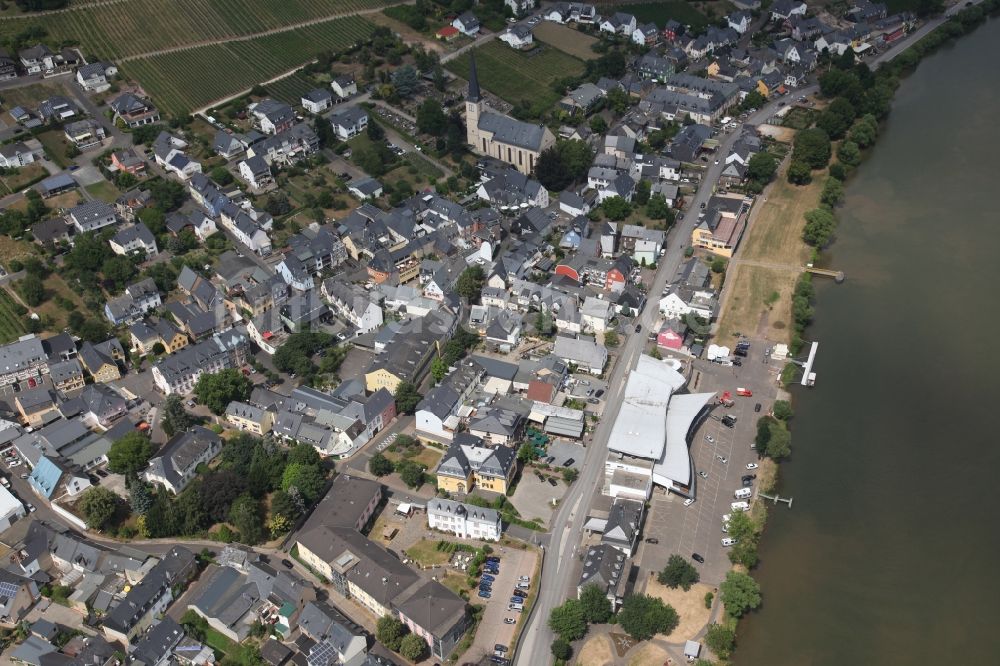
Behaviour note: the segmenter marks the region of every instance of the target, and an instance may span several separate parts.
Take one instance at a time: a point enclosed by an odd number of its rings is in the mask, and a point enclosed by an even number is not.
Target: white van
[[[732,514],[724,514],[722,517],[722,530],[724,533],[728,533],[728,524]]]
[[[739,488],[734,493],[734,497],[741,500],[745,499],[749,499],[752,495],[752,490],[749,488]]]
[[[749,510],[749,503],[744,501],[740,501],[731,503],[731,509],[734,511],[740,511],[744,512]]]
[[[729,537],[725,537],[721,539],[721,545],[724,547],[730,547],[736,544],[739,540]]]

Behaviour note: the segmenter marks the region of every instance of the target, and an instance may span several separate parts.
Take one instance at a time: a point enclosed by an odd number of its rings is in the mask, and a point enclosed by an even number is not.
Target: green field
[[[668,20],[673,19],[684,25],[689,25],[695,30],[699,30],[707,26],[709,22],[706,16],[700,12],[691,4],[682,0],[669,0],[665,2],[603,6],[599,8],[603,15],[610,15],[616,12],[628,13],[635,16],[639,24],[652,22],[662,29]],[[728,12],[728,4],[723,8],[719,2],[720,7],[718,11],[724,13]]]
[[[324,86],[317,83],[308,77],[300,73],[297,73],[275,82],[267,84],[266,88],[270,96],[285,102],[293,106],[299,106],[302,95],[316,88],[328,88],[328,86]]]
[[[161,109],[173,115],[182,115],[304,64],[323,51],[340,51],[368,38],[375,26],[361,17],[347,17],[303,28],[250,40],[211,45],[127,62],[122,65],[126,74],[139,81]],[[278,82],[274,86],[280,89],[282,83]]]
[[[24,318],[16,313],[19,307],[9,292],[5,289],[0,289],[0,343],[4,344],[15,340],[22,335],[24,335],[27,331],[24,325]]]
[[[46,40],[54,45],[61,43],[79,43],[90,58],[118,59],[185,45],[197,45],[224,41],[228,38],[251,35],[319,18],[352,13],[385,6],[389,0],[129,0],[124,2],[82,7],[76,10],[29,19],[0,18],[0,38],[7,38],[33,27],[41,27],[48,33]]]
[[[527,53],[515,51],[501,41],[495,40],[475,50],[478,79],[484,89],[515,105],[526,101],[535,109],[549,108],[562,97],[551,89],[551,84],[561,78],[579,76],[585,69],[582,61],[552,47],[546,46]],[[460,77],[467,78],[469,71],[469,52],[445,64],[448,70]]]

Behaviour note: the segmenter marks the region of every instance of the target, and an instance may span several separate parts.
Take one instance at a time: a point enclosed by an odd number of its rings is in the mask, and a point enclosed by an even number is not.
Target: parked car
[[[486,599],[490,599],[492,594],[488,591],[480,590],[478,593],[478,597],[481,598]]]
[[[637,324],[635,327],[635,333],[640,333],[642,329],[642,328],[641,324]]]
[[[19,477],[23,480],[29,479],[30,478],[30,474],[26,473],[22,473]]]
[[[513,592],[514,596],[515,596],[522,599],[527,598],[528,594],[524,591],[523,590],[515,589]]]
[[[563,463],[563,467],[570,467],[575,463],[575,459],[573,458],[569,458]]]
[[[700,563],[704,563],[705,559],[700,554],[696,553],[692,553],[692,559]]]
[[[293,564],[290,560],[286,559],[281,560],[281,564],[285,567],[289,569],[293,569]]]
[[[706,479],[708,478],[708,474],[707,473],[703,471],[699,471],[698,473],[701,478]]]
[[[756,479],[756,474],[746,474],[748,475],[743,475],[741,478],[742,481],[751,481],[755,479]]]
[[[760,466],[756,463],[747,463],[746,468],[746,469],[751,470],[757,469]]]
[[[729,537],[725,537],[721,539],[721,545],[724,547],[730,547],[737,544],[739,540]]]
[[[600,398],[605,392],[605,390],[604,389],[600,389],[596,391],[595,396],[595,397]]]
[[[485,582],[492,582],[496,579],[494,577],[488,574],[484,574],[483,576],[482,574],[481,580]]]
[[[649,537],[645,539],[645,542],[649,544],[656,545],[658,544],[658,539],[654,537]]]
[[[494,651],[504,653],[508,650],[507,646],[500,644],[496,644],[494,647]]]
[[[713,436],[709,435],[706,434],[704,438],[708,443],[713,444],[715,443],[715,440]]]
[[[761,411],[762,407],[761,403],[756,403],[754,409],[754,411],[758,413]]]
[[[694,503],[696,499],[692,498],[688,498],[684,500],[683,504],[686,508],[687,507]]]
[[[516,623],[516,621],[514,618],[506,617],[504,619],[504,624],[508,624],[512,625]]]
[[[525,582],[530,583],[531,579],[530,576],[520,576],[518,580],[520,581],[518,582]]]
[[[1,485],[5,488],[10,488],[10,483],[6,477],[2,477],[4,478],[0,478],[0,485]]]
[[[725,464],[729,463],[727,458],[717,454],[716,458],[721,462]]]
[[[486,562],[499,563],[500,561],[500,557],[498,556],[487,556],[485,560]]]
[[[31,511],[32,513],[36,511],[36,507],[32,504],[31,503],[27,503],[26,505],[30,513]]]

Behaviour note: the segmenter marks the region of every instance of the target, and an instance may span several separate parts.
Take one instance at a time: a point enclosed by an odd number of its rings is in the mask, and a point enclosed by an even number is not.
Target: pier
[[[839,284],[844,282],[846,279],[846,274],[842,271],[837,271],[829,269],[816,268],[808,264],[803,270],[808,273],[825,277],[833,278],[835,282]]]
[[[793,498],[783,498],[778,495],[772,496],[758,491],[757,495],[762,498],[772,500],[776,504],[780,502],[785,502],[790,510],[792,507]]]

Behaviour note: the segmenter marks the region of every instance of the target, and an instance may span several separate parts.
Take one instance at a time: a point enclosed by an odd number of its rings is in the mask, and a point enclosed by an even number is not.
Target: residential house
[[[584,590],[589,586],[594,585],[604,592],[612,605],[612,609],[617,609],[625,597],[625,588],[629,575],[630,567],[626,555],[618,549],[604,543],[589,547],[584,557],[584,563],[577,589],[578,599],[582,596]]]
[[[321,289],[324,296],[331,307],[338,315],[344,318],[357,328],[359,334],[365,334],[375,330],[383,324],[383,315],[382,308],[372,300],[371,293],[360,287],[334,278],[323,282]]]
[[[350,193],[360,200],[363,201],[380,197],[383,193],[383,185],[376,179],[369,177],[363,177],[355,179],[348,184],[348,189]]]
[[[125,361],[125,352],[117,338],[112,338],[102,343],[95,344],[88,342],[84,342],[80,349],[79,357],[84,366],[97,383],[111,382],[120,378],[121,374],[119,363]]]
[[[3,568],[0,572],[0,617],[4,618],[5,622],[18,623],[22,621],[35,602],[41,598],[37,583],[33,580]],[[1,489],[0,495],[6,496],[0,503],[5,509],[15,502],[23,517],[23,505],[5,489]],[[17,662],[16,655],[11,655]]]
[[[115,326],[125,323],[132,323],[138,320],[146,313],[162,305],[161,297],[154,281],[150,278],[146,278],[125,288],[125,292],[122,296],[110,299],[105,306],[105,315]]]
[[[624,553],[627,557],[631,557],[635,551],[641,529],[644,516],[644,503],[636,500],[619,497],[613,501],[602,535],[601,543],[608,545]]]
[[[14,397],[14,405],[21,417],[22,422],[31,427],[37,428],[47,421],[46,416],[58,410],[58,400],[55,394],[43,384],[20,392]]]
[[[350,106],[337,110],[328,117],[335,134],[342,140],[347,140],[363,132],[367,127],[369,118],[367,111],[363,107],[357,106]]]
[[[8,80],[17,78],[18,74],[17,69],[17,63],[6,50],[0,49],[0,80]]]
[[[318,114],[332,106],[333,101],[333,97],[330,91],[320,88],[316,88],[302,95],[300,101],[304,109],[314,114]]]
[[[339,99],[343,100],[357,94],[357,84],[352,74],[342,74],[335,77],[331,82],[331,87]]]
[[[107,62],[94,62],[82,66],[77,69],[76,76],[77,83],[86,91],[96,93],[103,92],[109,89],[111,85],[108,79],[116,75],[118,71],[114,64]]]
[[[38,243],[44,246],[53,246],[57,244],[69,242],[71,228],[63,218],[55,217],[32,225],[31,232],[33,239]]]
[[[112,166],[120,172],[129,173],[133,175],[139,176],[145,173],[146,167],[145,160],[138,155],[133,149],[126,149],[112,153]]]
[[[274,179],[269,165],[265,159],[258,155],[240,161],[237,166],[240,177],[252,187],[256,190],[262,190],[268,187],[274,183]]]
[[[267,134],[273,135],[288,129],[295,123],[295,113],[287,103],[268,98],[249,105],[248,110],[253,122],[254,127]]]
[[[30,146],[25,142],[17,142],[0,146],[0,167],[15,169],[23,167],[28,165],[43,157],[44,152],[40,144],[37,140],[29,140],[30,143],[35,144]]]
[[[103,631],[107,639],[119,642],[128,647],[137,636],[151,626],[156,617],[164,612],[173,599],[173,591],[176,586],[190,579],[197,571],[197,562],[193,553],[181,546],[175,546],[157,563],[148,572],[138,583],[132,586],[116,606],[110,610],[103,620]]]
[[[427,504],[427,519],[429,528],[451,533],[461,539],[475,539],[487,541],[499,541],[502,534],[502,524],[499,513],[492,509],[474,506],[451,500],[434,498]]]
[[[121,229],[108,241],[114,252],[119,255],[129,255],[133,253],[140,253],[147,259],[156,255],[158,251],[155,237],[143,222],[138,223]]]
[[[79,114],[80,110],[74,102],[67,98],[61,95],[56,95],[43,100],[38,107],[38,113],[46,123],[61,123]]]
[[[804,16],[808,8],[805,2],[798,0],[776,0],[769,8],[772,21],[784,22],[790,19],[794,16]]]
[[[479,33],[480,27],[480,22],[472,13],[467,11],[456,17],[451,25],[466,36],[473,37]]]
[[[604,91],[592,83],[584,83],[579,86],[567,94],[560,102],[560,106],[568,112],[572,113],[578,110],[585,114],[589,113],[592,108],[604,97]]]
[[[466,494],[474,488],[500,493],[506,493],[517,471],[516,451],[506,446],[486,446],[482,439],[471,434],[459,432],[455,435],[448,450],[442,458],[435,472],[438,490],[445,490],[451,493]]]
[[[631,34],[631,40],[636,44],[642,46],[653,46],[658,42],[660,34],[659,28],[653,23],[645,23],[647,24],[637,25]]]
[[[234,401],[227,406],[226,413],[227,421],[242,430],[261,436],[266,434],[270,431],[274,421],[274,413],[244,402]]]
[[[222,449],[222,440],[215,433],[201,426],[195,426],[188,430],[175,434],[150,460],[147,469],[141,474],[146,481],[157,484],[176,494],[181,492],[195,476],[197,465],[210,462]]]
[[[431,580],[416,588],[395,605],[400,619],[412,632],[425,640],[433,657],[445,661],[470,626],[470,617],[466,602],[436,580]]]
[[[753,18],[751,12],[744,10],[730,13],[726,18],[728,26],[741,35],[746,34],[752,23]]]
[[[600,31],[624,36],[629,39],[637,26],[636,17],[630,14],[620,12],[616,12],[611,16],[602,20],[599,26]]]
[[[113,119],[116,123],[120,121],[130,128],[156,123],[160,120],[160,114],[150,101],[139,97],[131,92],[126,92],[113,99],[109,105],[113,112]]]
[[[630,255],[635,264],[651,266],[658,261],[660,251],[666,241],[666,232],[636,225],[626,224],[622,226],[620,237],[620,252]]]
[[[597,344],[592,338],[573,338],[557,335],[552,353],[565,362],[576,365],[580,369],[595,375],[602,373],[607,361],[607,349],[602,345]]]
[[[747,225],[747,218],[752,200],[737,194],[737,196],[713,196],[709,201],[703,217],[692,233],[692,247],[705,249],[722,257],[731,257],[739,243]]]
[[[69,223],[73,224],[80,233],[97,230],[116,223],[117,221],[114,209],[109,204],[95,200],[85,202],[70,209],[67,214],[67,219]]]
[[[152,369],[154,383],[166,396],[175,393],[185,396],[192,391],[198,379],[204,372],[215,373],[228,368],[239,368],[247,362],[249,351],[249,338],[239,329],[233,328],[202,341],[185,347],[179,351],[159,360]]]
[[[82,365],[78,359],[74,358],[68,360],[49,364],[49,376],[54,388],[64,394],[81,389],[85,386],[84,375]]]
[[[100,145],[106,137],[106,131],[104,127],[92,119],[84,119],[68,123],[63,126],[63,132],[67,140],[71,143],[78,149],[82,151]]]
[[[500,35],[499,39],[515,49],[522,49],[534,43],[533,34],[530,27],[522,24],[512,25]]]

